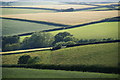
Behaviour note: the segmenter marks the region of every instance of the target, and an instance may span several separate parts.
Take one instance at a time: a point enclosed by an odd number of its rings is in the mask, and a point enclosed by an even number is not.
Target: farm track
[[[49,47],[45,48],[40,48],[32,49],[22,50],[12,51],[4,52],[0,52],[0,55],[6,55],[19,54],[30,52],[39,51],[52,50],[52,47]],[[114,41],[109,41],[101,42],[89,43],[83,44],[79,44],[67,46],[67,48],[71,47],[80,46],[90,45],[99,44],[112,43],[120,42],[120,40],[112,40]],[[55,50],[57,50],[56,48]],[[53,48],[53,50],[54,50],[54,49]]]
[[[49,50],[53,47],[48,47],[46,48],[40,48],[32,49],[22,50],[12,51],[4,52],[0,52],[0,55],[5,55],[18,54],[30,52],[38,51]]]

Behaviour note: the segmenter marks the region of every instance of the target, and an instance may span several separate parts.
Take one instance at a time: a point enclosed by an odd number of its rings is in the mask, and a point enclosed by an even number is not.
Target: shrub
[[[56,43],[53,47],[54,50],[62,48],[62,46],[66,46],[66,42],[60,42]]]
[[[31,57],[28,55],[24,55],[20,57],[18,61],[18,64],[27,64],[29,60]]]
[[[55,39],[54,44],[58,42],[63,42],[65,37],[70,36],[74,36],[72,35],[68,32],[61,32],[55,35]]]
[[[27,63],[30,64],[35,64],[40,61],[40,58],[38,57],[32,57],[34,58],[30,58]]]
[[[15,43],[13,44],[6,44],[2,49],[2,51],[8,51],[19,50],[21,48],[21,44],[19,43]]]

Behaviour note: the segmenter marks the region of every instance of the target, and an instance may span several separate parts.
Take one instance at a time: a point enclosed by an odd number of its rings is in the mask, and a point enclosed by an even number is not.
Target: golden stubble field
[[[116,10],[112,11],[87,11],[73,12],[65,12],[51,13],[41,13],[27,14],[21,14],[7,15],[2,15],[2,17],[16,18],[23,19],[31,20],[40,21],[44,21],[57,23],[71,25],[75,25],[87,23],[96,21],[101,20],[107,18],[114,17],[118,16],[118,11],[114,11]]]

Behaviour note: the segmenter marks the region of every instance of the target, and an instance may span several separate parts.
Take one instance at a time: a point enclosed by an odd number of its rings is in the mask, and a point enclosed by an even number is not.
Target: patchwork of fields
[[[56,2],[44,2],[43,0],[43,3],[35,3],[27,2],[32,5],[24,5],[27,4],[22,2],[16,3],[10,3],[13,5],[9,6],[3,6],[9,8],[2,8],[2,15],[0,15],[1,19],[0,20],[2,23],[2,32],[3,36],[6,35],[15,35],[32,32],[60,28],[66,26],[60,26],[52,25],[55,24],[67,25],[67,27],[71,27],[77,25],[98,21],[108,18],[117,17],[118,15],[119,10],[113,10],[105,11],[111,8],[107,7],[99,7],[100,6],[105,6],[113,4],[117,4],[118,3],[114,3],[102,4],[103,3],[95,4],[88,4],[84,5],[80,4],[81,5],[72,4],[68,4]],[[40,51],[30,52],[19,54],[3,55],[2,58],[2,63],[3,65],[7,64],[8,65],[13,64],[17,64],[18,62],[19,57],[26,54],[26,55],[30,55],[33,58],[37,56],[41,59],[37,62],[37,64],[41,64],[66,65],[83,65],[88,66],[95,65],[93,66],[114,67],[118,67],[118,42],[115,43],[108,43],[100,44],[88,45],[72,47],[51,51],[51,50]],[[5,68],[4,66],[3,71],[3,78],[118,78],[118,74],[97,73],[87,72],[68,71],[52,70],[44,70],[20,68]],[[113,21],[109,22],[102,22],[88,25],[84,26],[80,26],[72,28],[60,30],[52,31],[48,32],[54,35],[55,35],[60,32],[68,32],[78,39],[96,39],[111,38],[116,40],[119,39],[118,36],[118,23],[120,23],[116,21]],[[80,9],[89,8],[94,8],[81,11],[62,12],[56,11],[54,10],[67,9],[69,8]],[[22,20],[18,20],[2,19],[2,17],[8,18],[23,19],[23,21]],[[29,36],[21,36],[20,38],[21,43],[25,37],[29,37],[32,35],[27,35]],[[33,21],[43,21],[43,23],[31,22]],[[32,9],[33,8],[43,8],[41,9]],[[25,20],[33,20],[31,21],[24,21]],[[97,9],[93,7],[98,7]],[[49,26],[49,23],[53,23],[51,24]],[[12,7],[16,7],[16,8],[12,8]],[[25,6],[26,8],[25,10],[24,8]]]
[[[28,14],[24,14],[10,15],[3,15],[3,17],[15,18],[22,19],[32,20],[39,21],[43,21],[57,23],[69,25],[75,25],[87,23],[101,20],[106,18],[117,17],[118,15],[118,11],[82,11],[80,12],[66,12],[52,13],[42,13]]]
[[[40,58],[40,62],[37,63],[40,64],[68,64],[72,65],[74,64],[79,65],[77,64],[86,65],[99,65],[111,67],[117,67],[118,65],[118,56],[117,58],[118,54],[118,43],[107,43],[105,44],[100,44],[90,45],[74,47],[62,49],[54,51],[40,51],[32,52],[21,54],[6,55],[2,56],[3,64],[17,64],[19,57],[26,54],[27,55],[29,55],[33,57],[38,56]]]

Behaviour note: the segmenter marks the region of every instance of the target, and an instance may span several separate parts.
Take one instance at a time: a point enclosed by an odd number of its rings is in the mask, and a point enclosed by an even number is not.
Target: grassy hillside
[[[51,33],[55,35],[56,34],[60,32],[65,32],[65,31],[69,32],[75,36],[76,38],[83,39],[91,39],[96,38],[94,39],[105,38],[118,38],[118,22],[103,22],[105,23],[100,23],[89,25],[82,27],[73,28],[64,30],[55,31],[51,32]]]
[[[118,75],[114,74],[110,74],[100,73],[84,72],[71,71],[67,71],[53,70],[42,70],[32,69],[18,68],[3,68],[3,76],[2,74],[3,78],[118,78]]]
[[[14,14],[23,14],[36,13],[45,13],[50,12],[54,12],[56,11],[48,10],[44,10],[32,9],[23,9],[11,8],[2,8],[2,13],[3,15]]]
[[[40,21],[38,20],[49,22],[64,24],[69,25],[75,25],[87,23],[101,20],[107,18],[115,17],[118,16],[118,11],[81,11],[77,12],[65,12],[51,13],[41,13],[27,14],[22,14],[8,15],[3,15],[3,17],[15,18],[24,19],[31,20]]]
[[[2,22],[3,26],[2,24],[3,28],[2,26],[3,31],[3,35],[10,35],[15,34],[16,35],[21,33],[25,33],[34,31],[38,31],[51,29],[61,27],[59,26],[54,26],[42,24],[34,23],[27,22],[21,21],[10,20],[2,19]]]
[[[40,62],[39,60],[38,64],[68,64],[73,65],[73,64],[90,65],[97,65],[108,66],[113,67],[118,66],[118,43],[107,43],[105,44],[100,44],[90,45],[74,47],[62,49],[54,51],[48,51],[50,50],[44,51],[40,51],[32,52],[21,54],[4,55],[2,57],[3,64],[17,64],[18,60],[19,57],[26,54],[31,56],[33,57],[38,56],[40,58]]]
[[[94,39],[92,38],[97,39],[109,38],[118,39],[118,24],[120,23],[116,22],[106,22],[102,23],[99,23],[85,26],[68,29],[64,30],[53,31],[49,33],[53,33],[51,34],[55,35],[60,32],[66,32],[64,31],[69,32],[75,36],[76,38],[81,39]],[[20,37],[21,41],[20,39],[21,42],[25,37],[30,37],[30,35],[26,36],[22,36]]]

